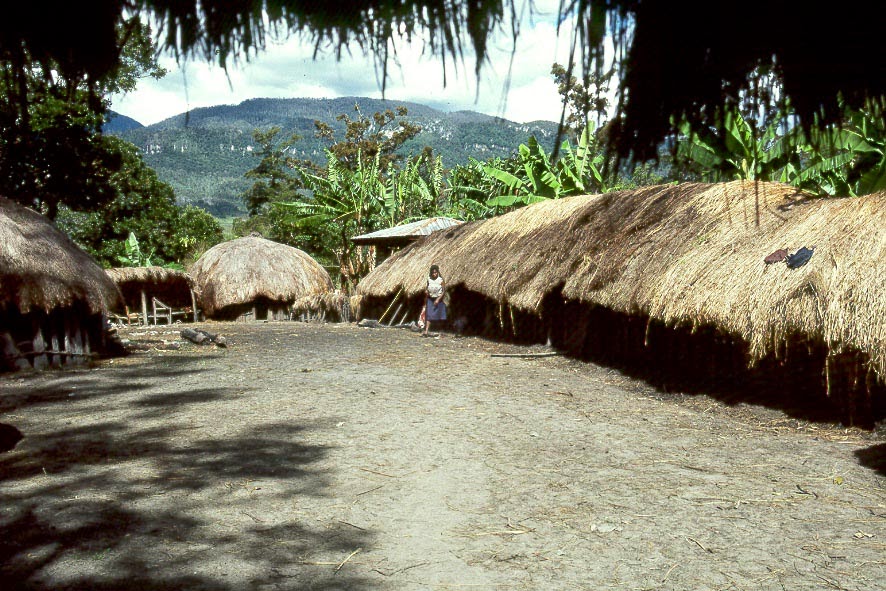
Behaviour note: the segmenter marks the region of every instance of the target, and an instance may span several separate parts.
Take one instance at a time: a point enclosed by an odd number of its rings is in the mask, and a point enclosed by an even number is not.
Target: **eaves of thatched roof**
[[[536,204],[490,220],[465,224],[450,232],[434,234],[393,255],[359,283],[358,294],[381,296],[404,290],[410,297],[422,294],[429,266],[437,263],[450,286],[460,286],[512,307],[538,312],[546,294],[561,291],[563,297],[629,314],[640,314],[673,325],[714,325],[749,342],[753,359],[760,359],[795,333],[822,340],[834,350],[853,348],[868,354],[880,378],[886,378],[886,230],[886,192],[859,198],[811,199],[789,186],[776,183],[735,182],[723,184],[666,185],[601,195],[575,197]],[[805,266],[790,270],[785,264],[765,265],[763,259],[776,249],[796,250],[802,246],[815,247],[813,258]]]
[[[437,231],[450,228],[465,222],[447,217],[433,217],[353,237],[352,241],[357,244],[393,246],[400,246],[408,244],[422,237]]]
[[[67,307],[78,301],[85,304],[92,313],[103,313],[118,304],[121,296],[116,286],[97,263],[45,217],[12,201],[0,197],[0,307],[13,307],[24,313],[37,309],[48,311],[57,307]]]
[[[228,306],[244,304],[261,299],[280,302],[291,302],[301,297],[328,292],[333,289],[332,281],[327,271],[312,258],[301,250],[256,236],[249,236],[218,244],[205,252],[189,271],[200,293],[202,306],[207,315]]]
[[[117,285],[130,284],[162,284],[177,283],[182,285],[187,288],[194,288],[194,280],[185,272],[178,270],[155,266],[148,267],[123,267],[107,269],[106,272],[109,276]]]

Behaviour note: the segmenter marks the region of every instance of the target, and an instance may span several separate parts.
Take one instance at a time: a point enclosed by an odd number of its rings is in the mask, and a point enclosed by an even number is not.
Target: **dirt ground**
[[[16,426],[26,437],[0,459],[0,589],[384,590],[540,589],[697,590],[881,590],[886,588],[886,441],[875,433],[810,422],[774,408],[657,391],[612,370],[558,356],[497,356],[542,353],[546,350],[458,337],[423,338],[404,329],[280,322],[195,325],[226,336],[228,349],[182,342],[177,327],[124,330],[123,336],[149,349],[99,364],[95,369],[0,375],[0,422]],[[161,350],[167,342],[181,343],[179,350]]]

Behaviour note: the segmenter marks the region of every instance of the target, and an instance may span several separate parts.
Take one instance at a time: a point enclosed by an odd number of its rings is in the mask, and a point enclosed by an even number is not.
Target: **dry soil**
[[[175,327],[124,330],[122,335],[146,348],[126,358],[102,361],[97,368],[0,375],[0,422],[16,426],[26,437],[0,458],[0,589],[400,590],[429,589],[884,590],[886,583],[886,445],[875,433],[807,421],[766,406],[727,403],[702,395],[665,394],[612,370],[557,356],[503,357],[499,354],[538,354],[546,350],[450,336],[422,338],[409,330],[283,322],[197,325],[227,337],[228,349],[184,343]]]

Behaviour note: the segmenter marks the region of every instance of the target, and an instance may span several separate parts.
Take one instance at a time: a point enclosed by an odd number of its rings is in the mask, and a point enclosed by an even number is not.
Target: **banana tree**
[[[527,143],[519,145],[518,156],[522,170],[516,174],[494,166],[486,165],[482,167],[483,172],[491,178],[500,182],[509,190],[506,194],[494,196],[486,204],[494,208],[529,204],[545,200],[586,193],[595,185],[602,193],[605,189],[600,167],[603,162],[603,156],[592,152],[590,141],[591,128],[586,127],[581,134],[578,144],[574,150],[568,141],[564,141],[561,147],[563,157],[554,164],[534,137],[530,137]]]
[[[884,121],[882,105],[871,104],[867,108],[848,112],[844,121],[839,125],[813,131],[811,143],[804,146],[807,166],[796,174],[796,185],[831,195],[859,196],[886,189],[886,125]]]
[[[286,220],[304,232],[334,257],[339,268],[342,287],[350,293],[358,280],[371,270],[374,263],[374,254],[352,243],[351,237],[378,229],[384,216],[383,212],[386,199],[386,188],[380,175],[379,154],[372,159],[365,159],[358,153],[356,169],[350,170],[331,151],[326,150],[327,164],[325,174],[318,174],[307,168],[298,168],[297,173],[310,194],[295,202],[276,203],[275,206],[287,210]]]
[[[686,120],[677,125],[683,139],[678,145],[677,156],[679,162],[687,163],[698,168],[703,179],[712,182],[731,180],[780,180],[787,170],[797,170],[799,163],[795,149],[797,138],[796,132],[780,133],[786,122],[786,115],[777,116],[759,133],[754,125],[747,121],[737,109],[726,112],[722,125],[716,130],[694,130]]]

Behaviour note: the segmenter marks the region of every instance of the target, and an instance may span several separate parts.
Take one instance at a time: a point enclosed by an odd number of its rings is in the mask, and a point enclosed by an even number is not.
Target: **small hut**
[[[838,405],[846,420],[867,424],[886,415],[886,192],[859,198],[812,198],[789,186],[776,183],[734,182],[714,185],[691,183],[545,201],[502,216],[437,233],[398,252],[359,283],[360,317],[377,317],[398,295],[406,298],[417,316],[429,265],[437,262],[450,288],[452,317],[466,316],[468,326],[489,335],[550,344],[579,357],[630,369],[647,368],[654,383],[683,383],[684,378],[706,386],[743,383],[777,394],[793,390],[810,400],[822,397]],[[815,250],[806,264],[793,268],[784,263],[766,264],[766,256],[783,249],[793,253],[804,247]]]
[[[207,317],[219,319],[244,319],[250,316],[254,319],[289,319],[292,303],[302,297],[332,292],[333,286],[329,273],[310,256],[296,248],[271,241],[256,235],[252,235],[216,245],[203,254],[191,269],[190,275],[194,278],[202,309]]]
[[[199,321],[193,278],[183,271],[154,266],[149,267],[127,267],[108,269],[107,273],[121,291],[125,308],[118,310],[112,310],[117,318],[128,323],[134,318],[146,325],[150,323],[157,324],[159,320],[171,324],[177,319]]]
[[[114,351],[105,329],[105,318],[109,309],[120,304],[121,296],[115,285],[96,262],[46,218],[5,198],[0,197],[0,313],[0,370],[81,364],[95,355]]]

